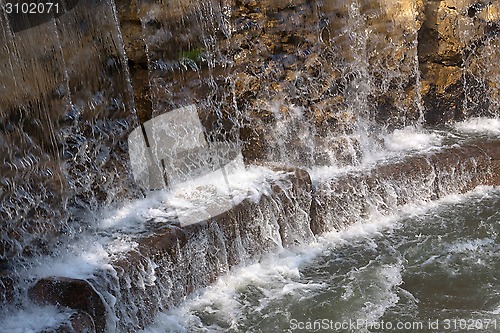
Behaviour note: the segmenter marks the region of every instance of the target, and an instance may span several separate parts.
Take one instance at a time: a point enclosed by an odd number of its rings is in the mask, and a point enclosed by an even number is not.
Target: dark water
[[[500,280],[500,188],[481,188],[468,195],[452,196],[417,209],[408,207],[397,216],[387,217],[374,217],[367,221],[362,221],[343,232],[330,234],[316,244],[278,254],[255,265],[237,270],[183,305],[167,314],[160,315],[148,332],[411,332],[498,332],[500,328]]]

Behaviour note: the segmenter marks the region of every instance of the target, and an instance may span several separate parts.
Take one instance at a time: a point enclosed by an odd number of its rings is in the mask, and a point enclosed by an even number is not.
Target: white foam
[[[397,129],[384,137],[384,144],[387,149],[391,151],[400,151],[423,150],[439,146],[441,144],[443,137],[437,133],[427,132],[416,128],[412,126],[409,126],[402,129]]]
[[[176,215],[173,210],[168,211],[165,207],[164,202],[168,200],[169,196],[169,192],[165,190],[160,191],[151,191],[146,198],[133,200],[131,201],[122,203],[120,207],[102,212],[102,217],[98,222],[98,228],[105,230],[114,230],[126,233],[135,233],[145,230],[144,222],[156,217],[170,218]],[[163,207],[163,209],[158,208]]]
[[[56,276],[78,279],[87,279],[92,277],[97,270],[113,269],[109,264],[110,254],[104,245],[94,240],[84,242],[79,242],[72,245],[58,255],[47,260],[47,258],[42,262],[38,262],[34,263],[31,269],[27,273],[30,277],[42,278]]]
[[[365,299],[363,306],[356,311],[358,313],[344,313],[348,316],[347,320],[350,318],[361,318],[369,323],[376,323],[384,314],[388,308],[395,305],[399,300],[396,287],[402,284],[403,280],[402,275],[402,271],[403,267],[401,261],[393,264],[385,264],[381,266],[374,266],[368,265],[359,269],[352,270],[348,275],[350,281],[346,287],[346,292],[343,296],[344,299],[349,299],[353,297],[357,299]],[[359,285],[364,280],[369,283],[366,285]]]
[[[287,295],[295,297],[305,294],[312,290],[319,289],[324,286],[316,283],[303,283],[296,280],[300,277],[299,266],[322,253],[322,247],[317,243],[313,243],[303,253],[300,249],[290,250],[282,249],[279,253],[275,253],[272,257],[267,257],[260,262],[248,266],[235,269],[231,274],[220,277],[214,285],[206,288],[197,297],[192,297],[181,306],[170,311],[157,316],[154,324],[146,328],[143,332],[153,333],[165,331],[165,327],[169,327],[169,332],[188,332],[187,327],[196,326],[200,320],[194,313],[197,309],[204,312],[213,313],[217,312],[217,316],[224,316],[223,320],[231,326],[236,326],[246,308],[252,307],[252,311],[257,313],[268,307],[270,303]],[[239,298],[238,294],[250,286],[257,288],[262,295],[255,306],[248,301]],[[215,328],[208,331],[219,331]]]
[[[54,306],[33,306],[27,309],[16,309],[14,313],[6,316],[0,320],[1,332],[18,333],[38,333],[45,330],[55,329],[56,328],[63,323],[68,321],[72,313],[68,311],[61,311],[61,309]]]
[[[121,207],[103,213],[103,217],[98,223],[98,227],[103,230],[118,231],[128,233],[135,233],[146,230],[145,222],[157,221],[162,222],[174,219],[180,215],[193,213],[211,205],[218,204],[219,197],[212,194],[215,192],[228,195],[234,200],[233,204],[236,204],[247,198],[255,202],[259,201],[261,195],[272,193],[270,179],[277,181],[284,177],[284,173],[276,173],[267,168],[259,167],[252,167],[245,170],[236,170],[230,176],[230,189],[220,174],[220,179],[213,179],[218,176],[214,174],[209,177],[202,177],[176,186],[170,190],[151,191],[146,198],[123,203]]]
[[[96,220],[98,234],[89,234],[75,241],[59,251],[59,255],[49,258],[44,257],[42,261],[35,258],[32,267],[26,274],[31,277],[42,278],[53,276],[58,276],[79,279],[87,279],[93,277],[97,270],[111,270],[110,260],[115,255],[129,251],[138,246],[134,239],[136,233],[146,230],[146,223],[162,222],[171,220],[184,211],[189,211],[198,207],[193,207],[193,199],[197,199],[199,204],[203,206],[210,197],[198,193],[198,198],[184,198],[174,191],[163,190],[152,192],[145,198],[123,203],[118,207],[112,210],[106,210],[100,213],[101,218]],[[271,179],[279,184],[286,176],[285,172],[276,173],[269,169],[261,167],[254,167],[244,171],[240,171],[232,180],[232,194],[240,200],[248,198],[257,202],[262,194],[271,194]],[[187,183],[183,193],[187,195],[194,195],[201,183]]]
[[[392,132],[385,135],[381,138],[383,145],[380,145],[372,141],[363,151],[363,157],[361,160],[361,164],[353,166],[352,165],[340,167],[338,166],[325,166],[313,167],[310,171],[311,177],[315,184],[325,180],[335,178],[348,173],[361,172],[368,171],[380,162],[391,160],[412,154],[438,149],[442,146],[444,136],[436,131],[427,131],[411,126],[401,129],[397,129]],[[407,155],[401,155],[402,152]]]
[[[500,135],[500,118],[494,118],[478,117],[476,118],[471,118],[454,124],[454,128],[460,132],[478,134],[494,135],[495,136]]]
[[[314,185],[320,184],[322,182],[342,176],[351,172],[358,172],[362,170],[362,166],[349,166],[341,168],[334,166],[321,166],[319,167],[315,167],[308,171],[310,175]]]

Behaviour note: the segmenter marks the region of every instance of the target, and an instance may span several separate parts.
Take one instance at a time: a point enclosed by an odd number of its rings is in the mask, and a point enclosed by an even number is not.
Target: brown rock
[[[84,331],[85,328],[92,327],[90,323],[95,324],[95,332],[105,332],[106,326],[106,310],[104,302],[88,281],[61,277],[50,277],[39,280],[29,291],[29,295],[32,300],[39,303],[55,305],[67,307],[82,312],[82,314],[78,315],[72,319],[72,327],[76,330],[79,326]],[[75,325],[80,321],[82,325]]]
[[[489,70],[496,71],[492,57],[499,57],[494,47],[498,42],[498,19],[495,14],[497,6],[490,2],[467,0],[434,0],[426,3],[424,24],[419,32],[418,47],[419,62],[422,75],[422,92],[426,113],[426,120],[431,124],[437,124],[472,116],[492,115],[494,111],[490,110],[490,102],[498,102],[498,91],[494,73],[484,73]]]

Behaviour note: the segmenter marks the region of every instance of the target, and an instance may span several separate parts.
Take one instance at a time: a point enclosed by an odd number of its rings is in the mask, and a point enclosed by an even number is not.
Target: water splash
[[[474,134],[484,134],[493,137],[498,137],[500,134],[500,118],[490,118],[480,117],[478,118],[472,118],[465,121],[459,122],[453,125],[455,129],[461,132],[469,133]]]

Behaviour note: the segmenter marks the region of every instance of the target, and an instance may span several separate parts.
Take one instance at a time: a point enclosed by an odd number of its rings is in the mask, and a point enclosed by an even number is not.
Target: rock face
[[[72,212],[89,210],[103,203],[115,200],[131,187],[127,178],[124,141],[128,130],[136,122],[127,74],[127,66],[113,9],[109,3],[82,0],[66,13],[32,29],[13,32],[7,16],[0,18],[0,43],[5,46],[0,51],[0,159],[0,218],[1,222],[0,255],[1,260],[9,260],[42,252],[49,253],[57,238],[71,232],[79,213],[71,214],[67,207],[76,208]]]
[[[226,117],[225,131],[236,125],[248,160],[279,160],[286,156],[291,163],[323,163],[324,159],[305,147],[321,145],[333,137],[350,133],[357,119],[364,118],[389,126],[400,126],[424,120],[430,124],[439,124],[472,116],[491,115],[497,112],[500,99],[497,63],[500,59],[499,42],[499,4],[489,1],[459,0],[413,0],[307,1],[303,0],[223,1],[206,0],[202,2],[181,1],[174,5],[147,1],[123,2],[119,10],[128,52],[136,69],[148,67],[147,58],[138,51],[146,49],[150,58],[166,66],[151,68],[150,81],[155,83],[155,90],[148,93],[155,113],[194,102],[206,105],[205,112],[210,113],[215,109],[220,116]],[[144,74],[138,75],[137,86],[143,87]],[[145,95],[135,94],[139,101]],[[142,20],[142,39],[139,34]]]
[[[197,103],[206,116],[210,128],[210,113],[216,113],[225,132],[230,132],[235,127],[244,147],[244,154],[247,160],[279,160],[286,157],[293,165],[325,163],[323,156],[318,156],[311,147],[324,144],[339,135],[349,135],[355,127],[356,120],[361,117],[395,126],[410,123],[420,117],[418,82],[417,32],[422,23],[423,2],[364,1],[351,5],[344,0],[322,1],[217,1],[207,0],[202,2],[178,1],[178,10],[170,11],[172,5],[157,1],[124,2],[119,8],[127,49],[136,69],[149,67],[153,90],[149,92],[153,113],[175,108],[186,103]],[[136,50],[144,49],[144,39],[149,61]],[[139,38],[139,19],[129,17],[138,17],[142,23],[143,38]],[[139,78],[135,85],[144,86]]]
[[[42,333],[97,333],[92,317],[88,314],[84,312],[76,312],[69,318],[68,322],[63,323],[58,327],[54,329],[47,329],[41,332]]]
[[[454,120],[464,119],[469,116],[491,115],[498,111],[498,94],[499,89],[498,66],[493,65],[500,57],[499,43],[500,27],[499,6],[498,2],[465,0],[448,0],[438,1],[434,0],[426,2],[424,23],[419,32],[419,58],[422,75],[422,94],[427,112],[426,117],[427,122],[431,124],[437,124]]]

